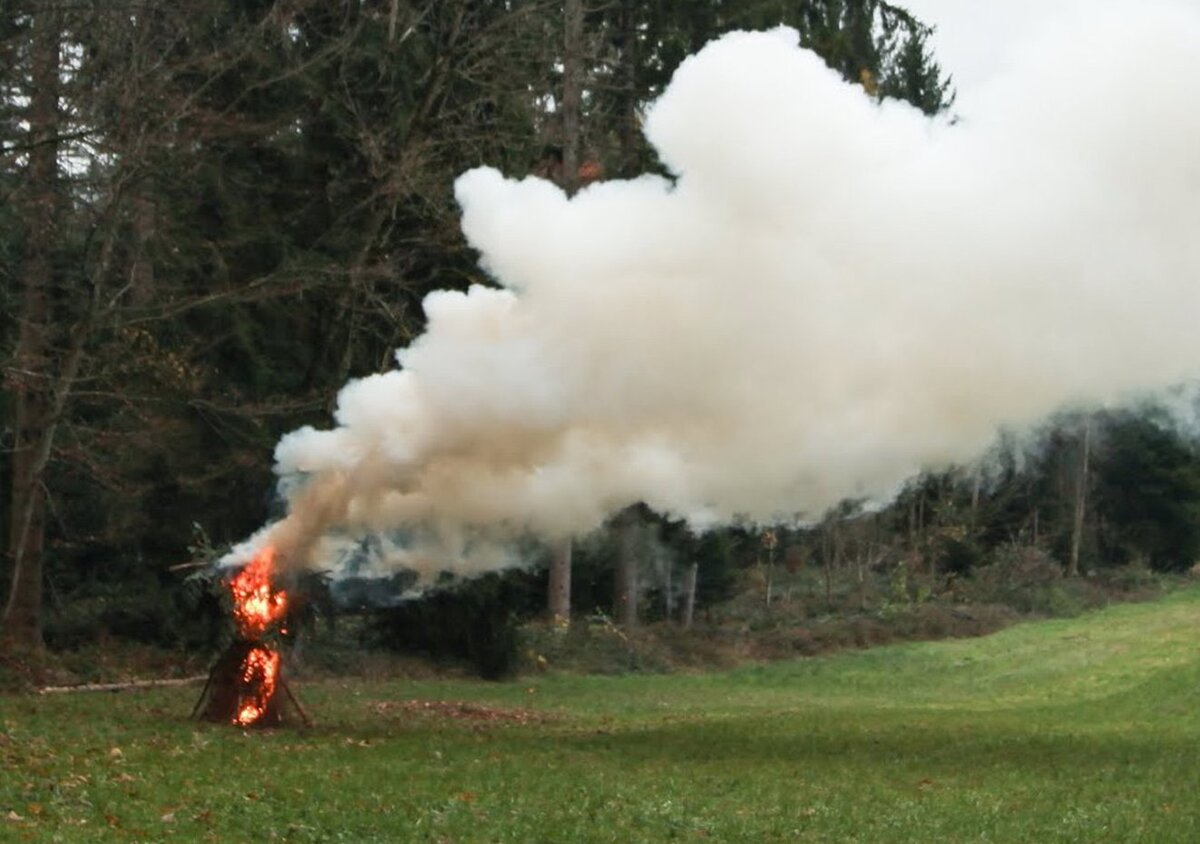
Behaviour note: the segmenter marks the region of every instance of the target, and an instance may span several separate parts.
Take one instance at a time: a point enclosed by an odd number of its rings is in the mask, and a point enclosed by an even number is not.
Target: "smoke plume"
[[[506,565],[513,537],[582,535],[634,501],[703,527],[741,518],[764,523],[819,514],[847,496],[886,496],[919,469],[972,459],[992,441],[999,426],[1024,426],[1069,403],[1109,401],[1196,375],[1200,357],[1200,97],[1193,79],[1200,11],[1180,1],[1088,5],[1086,14],[1049,22],[1010,53],[1005,70],[960,98],[956,118],[929,119],[902,102],[875,103],[800,47],[794,30],[728,34],[685,62],[645,119],[645,132],[672,176],[596,183],[572,198],[542,179],[510,180],[488,167],[467,172],[456,183],[463,229],[496,286],[432,293],[426,300],[427,332],[397,354],[398,369],[349,383],[340,393],[333,429],[295,431],[277,445],[277,469],[291,495],[289,516],[250,542],[274,541],[295,564],[324,565],[357,536],[384,536],[389,564],[421,570],[480,571]]]

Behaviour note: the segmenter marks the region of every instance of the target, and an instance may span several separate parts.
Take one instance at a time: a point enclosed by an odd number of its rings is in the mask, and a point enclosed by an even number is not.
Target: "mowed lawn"
[[[1155,603],[1120,606],[1073,620],[1026,624],[983,639],[913,644],[699,676],[541,677],[501,685],[466,681],[297,683],[296,690],[319,723],[315,728],[250,732],[186,720],[198,689],[0,698],[0,840],[28,841],[443,841],[450,842],[831,841],[1200,842],[1200,589],[1192,588]]]

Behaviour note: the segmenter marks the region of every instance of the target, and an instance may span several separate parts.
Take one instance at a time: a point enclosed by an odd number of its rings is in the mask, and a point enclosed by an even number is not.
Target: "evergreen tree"
[[[1141,559],[1155,569],[1165,571],[1184,571],[1200,561],[1200,455],[1162,418],[1130,412],[1112,415],[1105,426],[1105,445],[1096,462],[1098,481],[1096,506],[1102,525],[1101,543],[1104,556],[1115,563]]]

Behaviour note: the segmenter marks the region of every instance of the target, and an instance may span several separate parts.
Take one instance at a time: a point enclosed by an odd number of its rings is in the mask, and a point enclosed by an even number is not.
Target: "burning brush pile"
[[[277,726],[284,722],[284,695],[307,725],[310,721],[282,678],[282,659],[277,640],[279,635],[285,633],[283,622],[289,608],[289,593],[275,586],[275,549],[267,546],[228,581],[237,633],[235,638],[215,663],[193,712],[206,720],[243,726]]]

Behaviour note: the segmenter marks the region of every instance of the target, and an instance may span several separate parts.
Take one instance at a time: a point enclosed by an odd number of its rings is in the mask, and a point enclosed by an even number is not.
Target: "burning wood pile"
[[[282,678],[281,653],[266,640],[288,612],[289,600],[288,591],[276,588],[272,581],[275,571],[275,550],[268,546],[228,582],[233,602],[233,614],[238,636],[217,660],[192,714],[214,722],[244,726],[277,726],[284,722],[284,703],[280,694],[281,690],[307,725],[310,721]]]

